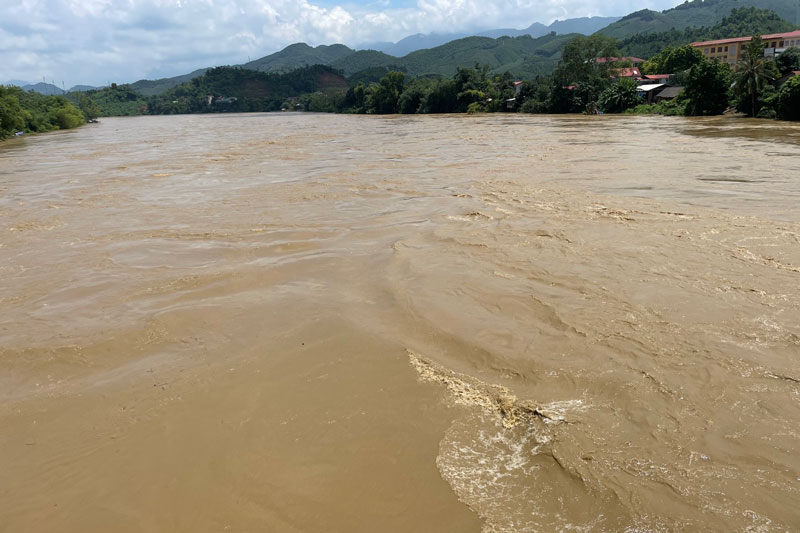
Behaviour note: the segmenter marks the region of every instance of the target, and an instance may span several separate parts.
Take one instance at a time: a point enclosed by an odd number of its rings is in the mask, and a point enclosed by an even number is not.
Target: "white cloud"
[[[665,9],[678,0],[614,0],[602,3],[598,0],[419,0],[414,4],[405,1],[404,7],[391,7],[401,0],[365,0],[360,4],[346,1],[334,6],[326,0],[251,0],[18,0],[3,8],[0,27],[0,79],[64,80],[67,86],[86,83],[100,85],[110,81],[129,82],[139,79],[178,75],[206,66],[240,63],[275,52],[292,43],[302,41],[311,45],[341,43],[351,46],[370,41],[395,41],[414,33],[473,31],[501,27],[524,28],[535,21],[548,23],[557,18],[597,15],[620,15],[646,7]]]

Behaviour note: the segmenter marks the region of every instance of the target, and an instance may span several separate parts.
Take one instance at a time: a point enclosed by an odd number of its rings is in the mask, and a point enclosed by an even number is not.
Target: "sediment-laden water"
[[[800,125],[729,118],[481,116],[390,117],[270,114],[109,119],[77,130],[8,141],[0,145],[0,531],[787,531],[800,529]]]

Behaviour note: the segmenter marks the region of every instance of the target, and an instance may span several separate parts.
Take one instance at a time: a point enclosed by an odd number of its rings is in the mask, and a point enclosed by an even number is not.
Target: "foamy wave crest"
[[[583,402],[579,400],[552,403],[540,406],[528,401],[520,401],[505,387],[499,385],[487,384],[475,378],[454,372],[408,350],[409,359],[422,380],[439,383],[445,386],[456,403],[481,407],[485,411],[500,416],[504,428],[512,428],[527,420],[537,419],[547,423],[558,423],[567,422],[566,416],[569,409],[583,409]]]

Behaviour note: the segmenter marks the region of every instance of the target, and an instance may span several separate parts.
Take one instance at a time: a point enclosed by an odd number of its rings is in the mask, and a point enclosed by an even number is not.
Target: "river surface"
[[[800,124],[732,118],[485,116],[376,117],[299,114],[249,114],[102,119],[100,124],[0,143],[0,532],[266,531],[299,532],[799,531],[800,517]]]

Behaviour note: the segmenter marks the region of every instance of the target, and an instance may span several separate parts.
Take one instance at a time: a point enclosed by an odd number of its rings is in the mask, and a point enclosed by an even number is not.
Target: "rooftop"
[[[621,61],[630,61],[633,63],[641,63],[645,61],[644,59],[635,57],[623,57],[619,58],[615,57],[601,57],[596,59],[596,63],[601,63]]]
[[[666,98],[673,98],[677,96],[685,89],[681,86],[673,86],[671,87],[667,87],[657,94],[657,97]]]
[[[662,87],[666,84],[661,83],[659,84],[646,84],[638,86],[637,89],[638,90],[646,92],[656,89],[660,87]]]
[[[612,71],[612,76],[617,77],[636,77],[640,76],[639,68],[633,68],[623,68]]]

